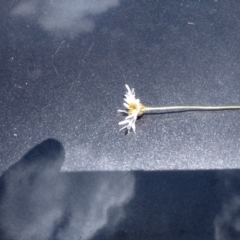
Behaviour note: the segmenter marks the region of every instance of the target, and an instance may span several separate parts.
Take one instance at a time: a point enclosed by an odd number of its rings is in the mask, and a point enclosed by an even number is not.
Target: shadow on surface
[[[64,160],[64,149],[61,143],[53,139],[48,139],[32,149],[18,162],[9,168],[0,178],[0,239],[5,240],[23,239],[59,240],[67,239],[86,240],[107,239],[112,240],[135,239],[139,240],[144,239],[154,240],[158,239],[182,239],[186,240],[199,239],[203,240],[208,239],[224,240],[233,239],[240,239],[240,177],[239,170],[191,171],[166,171],[146,172],[142,171],[124,172],[60,172],[61,167]]]

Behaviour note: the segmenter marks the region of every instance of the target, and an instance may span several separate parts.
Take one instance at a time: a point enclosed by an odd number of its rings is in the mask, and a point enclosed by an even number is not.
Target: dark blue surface
[[[65,145],[68,159],[62,169],[71,171],[88,170],[125,170],[194,169],[239,168],[239,141],[240,131],[238,125],[240,111],[204,112],[194,112],[158,115],[145,115],[136,123],[136,134],[125,135],[119,132],[117,123],[124,118],[115,111],[122,108],[123,97],[126,83],[136,90],[136,96],[147,106],[196,105],[240,105],[239,89],[240,85],[239,77],[240,71],[239,59],[240,53],[239,13],[240,7],[237,1],[162,1],[158,2],[146,1],[68,1],[68,3],[53,1],[35,1],[2,2],[1,27],[1,60],[0,117],[1,163],[0,167],[2,171],[15,162],[31,147],[49,137],[58,139]]]
[[[123,177],[124,189],[131,200],[113,201],[117,207],[112,210],[101,202],[98,209],[107,211],[110,217],[97,231],[95,226],[88,238],[141,239],[239,239],[238,209],[240,204],[238,177],[240,145],[239,111],[195,112],[184,112],[142,116],[136,123],[136,135],[120,133],[118,124],[123,118],[116,110],[122,108],[125,83],[135,89],[137,98],[146,106],[211,105],[240,105],[240,5],[237,0],[183,1],[121,1],[116,0],[100,1],[83,0],[55,1],[26,0],[22,1],[1,1],[0,7],[0,168],[2,189],[1,200],[1,209],[10,220],[14,229],[23,229],[19,219],[24,217],[23,224],[33,223],[33,228],[21,233],[24,239],[31,239],[31,234],[43,233],[42,239],[66,239],[62,232],[71,239],[71,230],[78,240],[83,232],[84,223],[93,208],[89,207],[78,212],[75,207],[81,208],[81,199],[97,199],[97,186],[110,185],[107,192],[116,193],[117,199],[121,199],[118,185],[111,185],[118,177]],[[36,166],[18,160],[33,147],[48,138],[58,139],[65,148],[66,158],[62,165],[49,167],[44,161],[34,186],[25,182],[31,172],[36,173]],[[94,191],[90,185],[83,189],[80,178],[96,180]],[[44,231],[36,227],[44,218],[46,209],[50,225],[42,225]],[[3,232],[16,234],[8,225],[0,226]],[[68,196],[73,196],[68,209]],[[37,201],[38,197],[43,199],[43,205]],[[27,210],[26,201],[33,207]],[[122,212],[127,217],[120,221]],[[6,193],[3,186],[12,189]],[[11,180],[3,180],[9,174]],[[101,214],[93,220],[99,221]],[[20,201],[14,201],[19,194]],[[79,217],[83,211],[84,218]],[[86,197],[81,195],[86,191]]]

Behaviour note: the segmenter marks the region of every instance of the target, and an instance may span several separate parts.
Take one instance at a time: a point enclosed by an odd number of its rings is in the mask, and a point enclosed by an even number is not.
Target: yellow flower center
[[[130,115],[134,113],[135,112],[137,112],[137,116],[139,116],[143,115],[145,110],[145,106],[140,103],[138,104],[134,103],[130,103],[129,106],[128,115]]]

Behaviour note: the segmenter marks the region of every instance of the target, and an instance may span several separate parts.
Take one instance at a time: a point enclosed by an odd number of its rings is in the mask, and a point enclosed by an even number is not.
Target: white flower
[[[123,104],[127,110],[118,110],[118,112],[122,112],[127,114],[127,115],[124,121],[119,122],[119,125],[125,125],[119,130],[127,129],[128,132],[132,130],[135,134],[135,128],[136,130],[135,123],[136,121],[139,116],[143,115],[145,108],[140,102],[140,100],[135,98],[135,93],[133,88],[132,91],[126,83],[127,92],[124,96],[124,100],[125,102]]]

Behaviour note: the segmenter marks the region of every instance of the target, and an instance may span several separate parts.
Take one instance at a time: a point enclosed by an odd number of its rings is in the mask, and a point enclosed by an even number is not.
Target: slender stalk
[[[146,107],[144,108],[144,112],[148,112],[153,111],[151,112],[158,111],[168,111],[177,110],[175,111],[181,110],[185,111],[192,110],[192,111],[196,110],[233,110],[240,109],[240,106],[170,106],[168,107]]]

